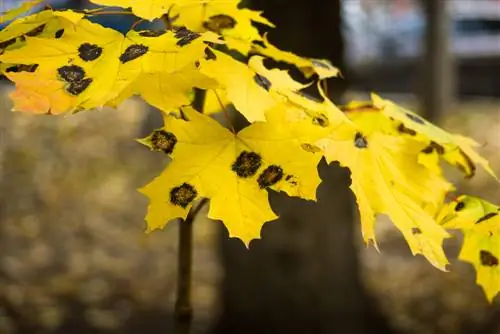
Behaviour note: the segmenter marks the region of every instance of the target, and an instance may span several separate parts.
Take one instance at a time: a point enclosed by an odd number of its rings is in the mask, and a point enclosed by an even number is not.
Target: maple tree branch
[[[198,214],[208,201],[208,199],[204,198],[197,205],[191,208],[185,220],[180,220],[179,230],[178,263],[176,301],[174,315],[175,313],[176,334],[189,334],[193,315],[193,309],[191,301],[192,269],[193,239],[193,223]]]
[[[185,220],[180,220],[179,227],[178,262],[177,284],[175,310],[174,310],[176,329],[176,334],[189,334],[190,332],[193,314],[193,309],[191,299],[192,273],[193,237],[193,222],[200,211],[208,201],[205,197],[197,205],[192,207]],[[194,89],[195,96],[191,106],[199,112],[203,114],[203,108],[206,95],[206,91],[198,88]]]

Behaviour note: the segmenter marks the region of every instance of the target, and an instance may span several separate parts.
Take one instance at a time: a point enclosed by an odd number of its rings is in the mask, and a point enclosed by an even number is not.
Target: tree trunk
[[[253,241],[248,251],[239,240],[229,239],[226,231],[221,238],[222,261],[225,269],[225,276],[222,286],[222,315],[213,333],[241,334],[278,333],[391,333],[383,318],[378,315],[361,282],[358,255],[354,240],[360,237],[353,223],[353,198],[348,188],[349,182],[348,171],[337,166],[328,166],[322,160],[319,170],[323,181],[318,190],[318,203],[288,197],[283,194],[270,193],[271,204],[280,217],[277,221],[267,223],[261,232],[262,239]],[[264,10],[264,15],[276,24],[277,28],[269,34],[269,39],[279,47],[308,57],[327,58],[342,69],[343,44],[340,28],[340,0],[291,1],[287,0],[253,0],[254,9]],[[333,79],[330,83],[330,92],[335,91],[338,99],[346,85]]]
[[[422,113],[425,118],[434,121],[438,121],[448,109],[452,109],[452,105],[455,93],[455,81],[454,72],[455,68],[451,51],[451,43],[450,39],[451,31],[451,23],[449,9],[450,4],[448,1],[422,0],[426,21],[425,47],[422,68]]]

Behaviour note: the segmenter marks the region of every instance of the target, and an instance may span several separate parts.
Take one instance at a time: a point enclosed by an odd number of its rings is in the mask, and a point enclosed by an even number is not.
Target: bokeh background
[[[133,140],[162,125],[158,113],[136,97],[127,101],[116,110],[104,109],[63,117],[49,117],[12,113],[8,95],[14,87],[5,80],[0,82],[0,334],[175,333],[173,310],[176,283],[178,222],[170,223],[163,231],[144,236],[147,200],[135,190],[156,176],[169,162],[163,155],[150,152]],[[263,333],[383,333],[500,334],[500,298],[490,306],[476,283],[472,266],[456,261],[461,235],[445,242],[452,269],[447,273],[436,270],[421,257],[413,257],[398,231],[382,216],[378,225],[381,253],[363,245],[353,198],[348,189],[348,171],[321,163],[320,174],[324,180],[318,191],[319,203],[287,198],[281,194],[271,194],[272,205],[282,218],[264,226],[261,239],[252,242],[248,251],[239,240],[229,239],[221,223],[203,218],[204,210],[194,222],[193,300],[195,315],[190,333],[258,334]],[[328,58],[342,70],[344,78],[329,82],[332,99],[340,103],[355,99],[367,99],[371,90],[420,112],[449,130],[473,137],[482,144],[480,152],[490,160],[494,170],[500,174],[500,0],[248,0],[245,5],[264,12],[279,27],[268,35],[277,46],[311,57]],[[465,180],[457,173],[450,174],[460,190],[500,204],[500,186],[481,170],[472,180]],[[134,21],[132,17],[99,17],[101,23],[126,31]],[[91,7],[86,1],[58,1],[46,1],[54,7]],[[2,11],[23,1],[2,1]]]

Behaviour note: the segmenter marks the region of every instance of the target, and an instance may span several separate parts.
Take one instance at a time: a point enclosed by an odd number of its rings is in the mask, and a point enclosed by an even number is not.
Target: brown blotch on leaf
[[[407,134],[411,136],[414,136],[418,133],[415,130],[408,128],[402,123],[401,122],[397,128],[397,131],[402,134]]]
[[[417,235],[417,234],[421,234],[422,233],[421,229],[417,227],[413,227],[412,230],[412,234]]]
[[[425,123],[425,121],[421,118],[413,114],[409,113],[405,113],[405,116],[409,119],[416,123],[424,125]]]
[[[302,143],[301,146],[302,149],[308,152],[314,153],[321,152],[321,149],[318,147],[314,145],[307,143]]]
[[[85,72],[83,68],[79,66],[75,65],[67,65],[61,67],[57,69],[57,71],[60,77],[64,80],[69,83],[71,83],[83,80],[85,76]]]
[[[257,84],[258,85],[267,91],[269,91],[272,85],[272,83],[265,77],[261,75],[256,73],[254,76],[254,80]]]
[[[211,49],[207,47],[204,51],[205,55],[205,59],[210,60],[215,60],[217,59],[216,55]]]
[[[43,25],[38,26],[35,28],[26,33],[25,36],[34,37],[40,35],[42,33],[46,26],[46,24],[41,24]]]
[[[71,94],[76,96],[80,94],[85,90],[86,90],[93,80],[92,78],[88,78],[80,80],[73,82],[71,82],[69,86],[65,89]]]
[[[496,266],[500,263],[499,262],[498,258],[494,256],[491,252],[483,250],[481,250],[479,255],[480,257],[481,265],[491,267]]]
[[[476,224],[478,224],[490,219],[498,215],[498,213],[496,212],[493,212],[489,213],[485,215],[476,221]]]
[[[133,44],[135,45],[130,45],[120,56],[119,58],[120,62],[125,63],[136,59],[142,56],[147,53],[149,49],[147,46],[139,44]]]
[[[459,211],[463,210],[465,207],[465,203],[463,202],[458,202],[455,206],[454,211],[458,212]]]
[[[316,125],[323,127],[327,127],[329,125],[329,121],[327,116],[323,114],[317,114],[312,118],[312,122],[315,126]]]
[[[193,41],[201,36],[201,34],[196,32],[194,32],[184,27],[181,27],[175,31],[175,36],[178,40],[176,44],[176,45],[181,47],[189,44]]]
[[[235,172],[239,177],[246,178],[255,175],[257,171],[260,167],[262,163],[262,159],[260,155],[254,152],[243,151],[240,154],[232,165],[231,170]]]
[[[10,39],[0,43],[0,54],[2,54],[5,49],[9,46],[15,43],[16,42],[16,38],[11,38],[13,39]]]
[[[220,34],[222,29],[227,29],[234,28],[237,23],[237,22],[233,17],[223,14],[219,14],[217,15],[211,16],[207,21],[203,22],[203,27],[208,30]]]
[[[363,149],[368,147],[368,142],[366,138],[359,132],[357,132],[354,139],[354,143],[357,148]]]
[[[173,188],[170,192],[170,200],[171,204],[179,206],[185,209],[197,196],[197,192],[194,186],[187,183],[183,183],[182,185]]]
[[[139,32],[139,35],[143,37],[157,37],[162,35],[166,33],[166,30],[146,30]]]
[[[99,46],[95,44],[85,43],[84,43],[78,48],[79,56],[80,58],[85,61],[91,61],[95,60],[101,56],[103,49]]]
[[[270,165],[260,174],[257,181],[261,189],[272,186],[273,185],[279,182],[283,177],[283,169],[280,167],[276,165]]]
[[[435,150],[439,155],[443,155],[445,152],[445,148],[441,145],[433,141],[431,141],[429,145],[422,150],[421,152],[425,154],[430,154],[434,152]]]
[[[7,68],[6,70],[7,74],[9,72],[16,72],[14,73],[21,72],[28,72],[32,73],[35,72],[39,65],[37,64],[17,64],[19,65],[14,65]]]
[[[173,133],[162,130],[157,130],[152,133],[151,139],[150,139],[154,150],[163,152],[166,154],[171,154],[173,151],[177,142],[177,138]]]

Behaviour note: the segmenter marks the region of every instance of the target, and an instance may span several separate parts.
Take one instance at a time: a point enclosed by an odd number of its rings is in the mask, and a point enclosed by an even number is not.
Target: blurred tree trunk
[[[452,28],[449,10],[450,3],[448,1],[422,0],[426,21],[426,33],[424,36],[424,43],[425,47],[423,60],[422,83],[422,106],[423,116],[428,119],[434,121],[438,121],[448,109],[452,109],[455,92],[455,69],[451,47],[451,38]]]
[[[353,198],[348,188],[349,182],[348,172],[336,166],[327,166],[323,160],[320,166],[320,175],[323,181],[318,190],[318,203],[288,197],[282,194],[270,193],[271,204],[281,218],[264,226],[261,240],[253,240],[248,251],[239,240],[229,239],[225,231],[221,239],[222,261],[226,275],[222,284],[222,312],[218,323],[212,331],[217,334],[302,333],[391,333],[383,318],[379,315],[365,291],[361,282],[357,249],[354,240],[359,237],[353,221]],[[329,59],[336,65],[343,69],[343,44],[340,28],[340,0],[291,1],[287,0],[253,0],[254,9],[264,10],[265,16],[276,24],[278,28],[269,34],[269,39],[279,47],[306,56]],[[335,90],[338,99],[346,85],[332,79],[329,91]]]

